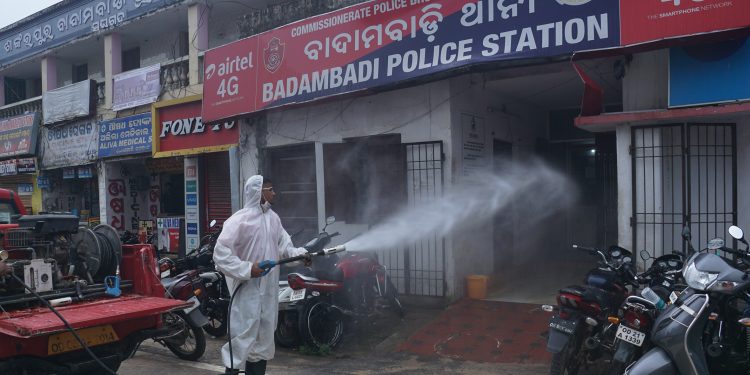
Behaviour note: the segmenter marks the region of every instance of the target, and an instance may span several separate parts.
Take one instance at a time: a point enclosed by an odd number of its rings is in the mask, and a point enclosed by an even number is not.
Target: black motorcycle
[[[551,375],[564,374],[573,374],[599,360],[606,354],[611,354],[614,350],[612,346],[615,341],[615,327],[608,317],[616,315],[620,307],[631,292],[628,288],[634,289],[638,287],[631,252],[618,246],[612,246],[605,251],[573,245],[573,247],[600,258],[599,266],[589,271],[584,278],[584,284],[569,286],[560,290],[557,299],[558,303],[556,307],[548,305],[542,306],[543,310],[556,312],[550,320],[547,349],[553,354],[550,371]]]

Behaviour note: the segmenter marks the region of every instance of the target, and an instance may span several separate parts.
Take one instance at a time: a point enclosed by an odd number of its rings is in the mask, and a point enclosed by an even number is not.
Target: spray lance
[[[266,275],[272,268],[278,265],[289,263],[305,259],[311,256],[326,256],[345,251],[347,247],[344,245],[339,245],[337,246],[312,252],[306,254],[283,259],[277,261],[269,260],[265,260],[259,263],[258,267],[264,270],[262,275]]]

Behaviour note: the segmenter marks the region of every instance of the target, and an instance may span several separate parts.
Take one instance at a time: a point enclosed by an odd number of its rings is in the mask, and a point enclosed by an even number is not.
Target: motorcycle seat
[[[608,305],[611,299],[609,293],[600,289],[596,288],[588,287],[577,285],[573,285],[560,289],[559,293],[565,293],[575,295],[580,297],[586,301],[593,301],[598,303],[601,305]]]
[[[331,270],[325,269],[315,270],[315,277],[321,280],[336,281],[341,282],[339,281],[344,281],[344,276],[343,269],[339,268],[335,268]]]

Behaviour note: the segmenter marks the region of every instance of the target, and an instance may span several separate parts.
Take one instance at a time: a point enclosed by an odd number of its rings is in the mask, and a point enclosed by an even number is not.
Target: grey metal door
[[[637,127],[632,128],[631,148],[633,181],[633,214],[632,219],[634,251],[646,250],[657,256],[676,250],[684,252],[686,245],[680,236],[685,225],[690,225],[693,247],[703,248],[707,241],[716,237],[727,238],[727,227],[737,222],[736,140],[734,124],[674,124],[661,126]]]
[[[444,297],[446,292],[445,277],[446,273],[445,262],[445,238],[437,233],[432,236],[390,251],[385,251],[380,254],[382,263],[388,268],[390,276],[402,294],[435,297]],[[444,184],[443,163],[444,165],[443,144],[439,141],[433,142],[409,143],[403,144],[405,152],[407,196],[409,205],[413,205],[442,196]]]

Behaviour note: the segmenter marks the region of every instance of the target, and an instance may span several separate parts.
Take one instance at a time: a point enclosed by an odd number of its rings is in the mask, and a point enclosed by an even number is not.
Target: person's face
[[[269,203],[273,204],[276,195],[272,184],[270,183],[264,183],[262,186],[261,203],[269,202]]]

